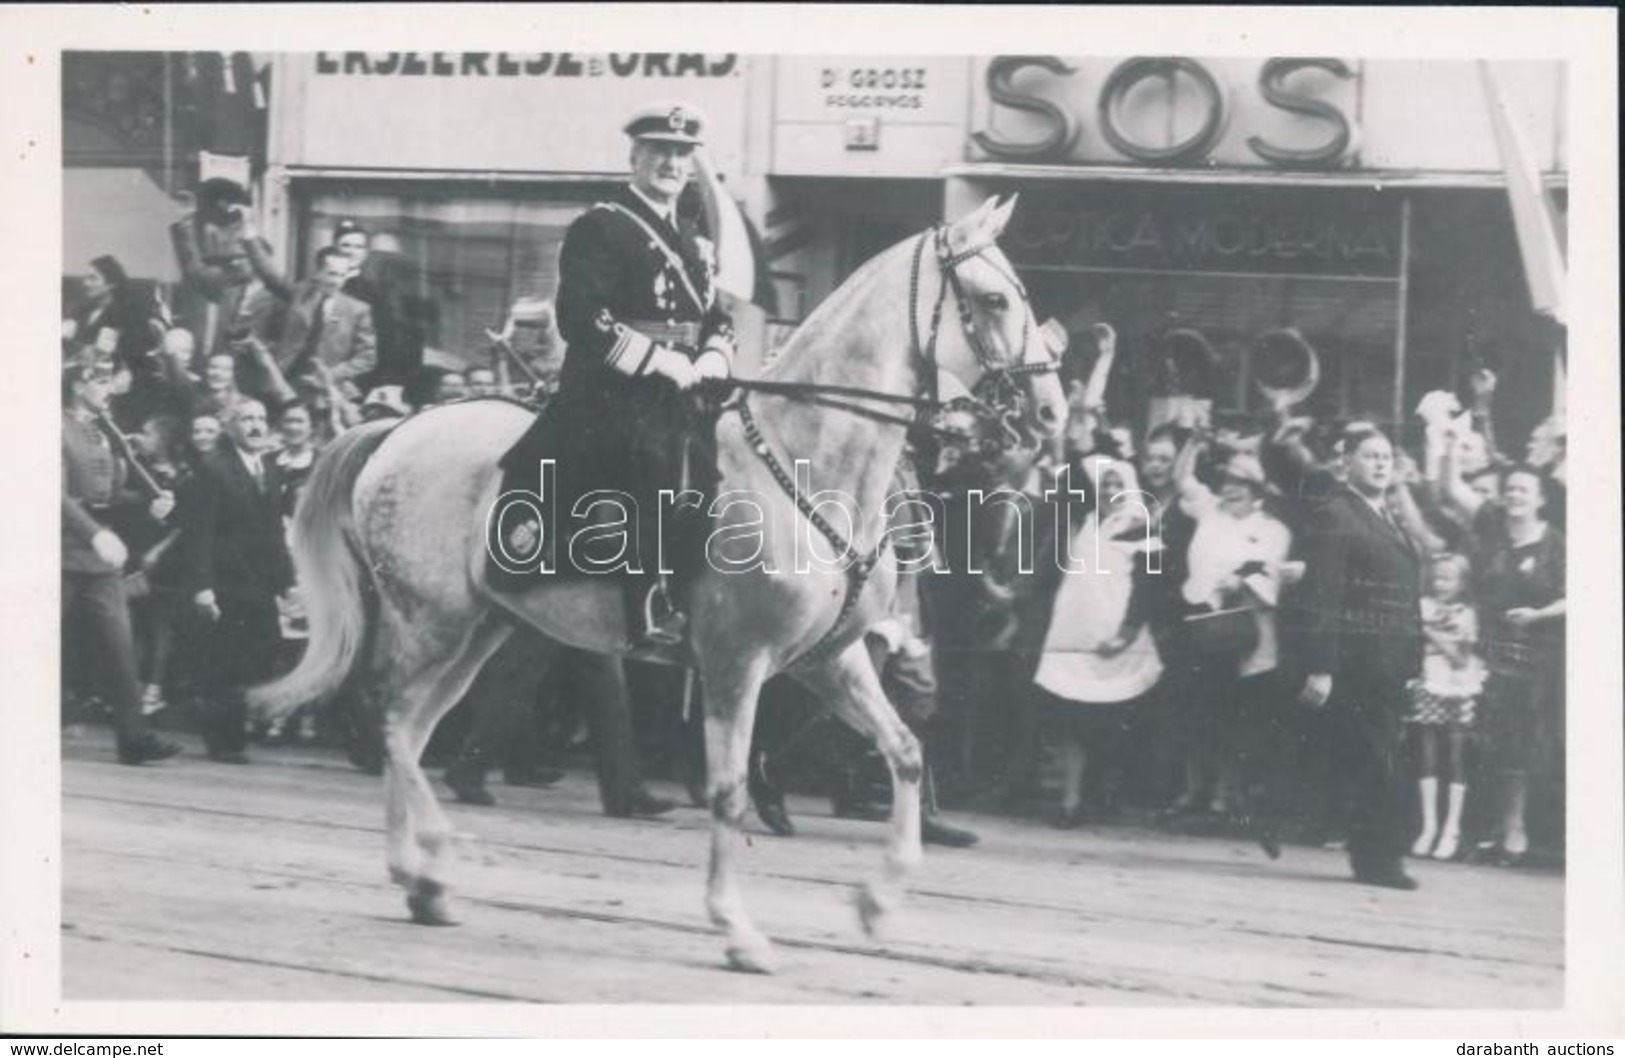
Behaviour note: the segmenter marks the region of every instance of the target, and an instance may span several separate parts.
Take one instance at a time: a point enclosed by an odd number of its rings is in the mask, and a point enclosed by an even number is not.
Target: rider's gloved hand
[[[713,349],[704,353],[694,361],[694,365],[701,380],[722,380],[731,377],[731,365],[726,355]]]
[[[652,355],[649,366],[649,372],[669,378],[681,390],[691,389],[699,380],[700,376],[693,362],[681,353],[666,347],[658,347]]]

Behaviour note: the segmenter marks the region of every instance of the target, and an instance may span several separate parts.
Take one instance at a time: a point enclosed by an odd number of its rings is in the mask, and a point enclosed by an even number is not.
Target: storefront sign
[[[1000,243],[1019,267],[1050,267],[1133,271],[1346,276],[1393,278],[1399,275],[1399,218],[1395,203],[1363,192],[1288,192],[1279,188],[1266,195],[1190,188],[1159,191],[1121,189],[1113,193],[1023,192],[1022,203]]]
[[[696,107],[705,115],[705,143],[723,173],[738,173],[742,165],[748,59],[742,55],[686,53],[318,52],[285,57],[272,82],[280,115],[274,160],[288,166],[406,170],[616,174],[627,168],[628,144],[621,130],[628,113],[653,101],[678,100]]]
[[[1097,82],[1092,95],[1071,91],[1083,69],[1054,56],[1000,56],[987,64],[983,76],[986,93],[995,105],[1027,116],[1021,135],[984,128],[971,134],[974,144],[993,158],[1055,163],[1072,159],[1082,132],[1091,122],[1096,136],[1120,159],[1150,165],[1196,165],[1221,160],[1305,167],[1332,167],[1344,164],[1358,136],[1344,85],[1356,78],[1352,66],[1333,58],[1271,58],[1255,68],[1245,89],[1254,95],[1253,104],[1233,107],[1232,98],[1242,89],[1232,71],[1219,71],[1220,64],[1183,57],[1137,57],[1116,64]],[[1238,131],[1232,118],[1257,115],[1263,105],[1296,119],[1297,127],[1284,136],[1264,128],[1272,122],[1244,123]],[[1251,157],[1217,159],[1216,150],[1226,136],[1240,137]]]
[[[407,53],[317,52],[315,70],[318,75],[512,77],[725,77],[738,67],[737,55],[708,55],[693,53],[668,53],[589,55],[566,53]]]
[[[818,79],[822,106],[829,109],[866,110],[921,110],[925,108],[929,83],[932,79],[926,66],[824,65],[820,71]]]
[[[935,175],[944,162],[962,153],[965,105],[969,88],[970,64],[966,58],[871,56],[783,56],[775,59],[774,153],[772,171],[779,174],[919,176]]]

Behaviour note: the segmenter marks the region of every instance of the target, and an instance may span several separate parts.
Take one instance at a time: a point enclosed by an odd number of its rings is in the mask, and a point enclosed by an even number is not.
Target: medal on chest
[[[664,313],[674,312],[676,308],[676,301],[674,288],[666,269],[662,267],[656,274],[653,280],[652,293],[657,311]]]

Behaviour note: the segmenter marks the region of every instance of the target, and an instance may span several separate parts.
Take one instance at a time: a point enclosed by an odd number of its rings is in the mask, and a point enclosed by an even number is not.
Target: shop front
[[[1158,368],[1172,344],[1195,344],[1212,358],[1211,395],[1217,410],[1258,411],[1266,405],[1261,376],[1277,367],[1264,355],[1290,330],[1315,351],[1321,378],[1306,406],[1317,415],[1403,423],[1428,389],[1463,387],[1469,369],[1486,364],[1500,373],[1507,435],[1524,436],[1553,406],[1552,342],[1530,306],[1479,73],[1472,63],[1357,62],[1332,59],[1132,59],[1112,61],[1023,56],[977,63],[964,161],[946,166],[945,215],[956,215],[992,193],[1020,193],[1023,201],[1003,244],[1031,289],[1037,311],[1065,322],[1086,359],[1089,325],[1107,321],[1121,336],[1113,392],[1135,420],[1165,376]],[[1517,64],[1499,71],[1550,186],[1563,183],[1560,64]]]
[[[941,220],[943,166],[961,156],[971,67],[964,57],[872,56],[779,56],[772,62],[772,120],[764,166],[769,178],[764,230],[767,264],[778,294],[774,335],[779,339],[871,256]]]
[[[633,108],[661,100],[684,101],[705,113],[708,152],[732,187],[743,186],[749,64],[742,56],[689,54],[319,53],[278,56],[267,201],[270,230],[281,231],[299,272],[345,217],[358,221],[370,234],[375,265],[396,295],[403,331],[435,363],[454,365],[483,357],[490,344],[484,331],[501,325],[517,301],[553,298],[558,256],[566,228],[579,214],[626,178],[628,146],[620,128]],[[521,352],[544,371],[563,350],[546,326],[518,331]]]
[[[1055,317],[1082,343],[1096,322],[1109,323],[1117,332],[1125,366],[1152,360],[1170,344],[1195,343],[1217,354],[1216,372],[1205,386],[1219,408],[1246,409],[1257,406],[1255,351],[1267,347],[1277,332],[1291,327],[1317,351],[1323,377],[1311,404],[1316,412],[1383,414],[1394,408],[1401,365],[1397,322],[1404,312],[1407,209],[1403,200],[1375,192],[1208,186],[1172,187],[1148,183],[1099,186],[1033,181],[1022,186],[1022,203],[1001,244],[1025,280],[1039,317]],[[1155,379],[1130,371],[1126,377],[1135,408],[1143,406]]]

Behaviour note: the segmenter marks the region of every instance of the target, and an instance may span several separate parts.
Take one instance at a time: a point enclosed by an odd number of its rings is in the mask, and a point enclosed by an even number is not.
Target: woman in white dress
[[[1039,693],[1058,718],[1064,786],[1057,825],[1067,829],[1081,821],[1084,769],[1091,754],[1098,764],[1121,756],[1123,738],[1138,700],[1156,685],[1163,669],[1153,638],[1132,605],[1135,561],[1142,561],[1148,538],[1148,511],[1131,464],[1102,456],[1083,460],[1090,487],[1085,494],[1091,505],[1063,554],[1063,573],[1035,681]]]
[[[1273,490],[1255,456],[1232,454],[1219,469],[1217,490],[1208,488],[1195,474],[1196,461],[1206,442],[1194,439],[1180,455],[1176,469],[1182,509],[1198,523],[1187,554],[1187,577],[1182,594],[1195,615],[1240,610],[1250,615],[1255,635],[1235,653],[1200,657],[1201,675],[1193,684],[1192,735],[1188,748],[1185,805],[1224,816],[1252,801],[1243,814],[1269,814],[1282,747],[1282,701],[1276,611],[1282,582],[1294,579],[1299,569],[1288,561],[1293,536],[1286,526],[1265,509],[1264,499]],[[1263,803],[1249,797],[1253,787],[1262,787]],[[1259,819],[1266,830],[1274,824],[1272,819]]]

